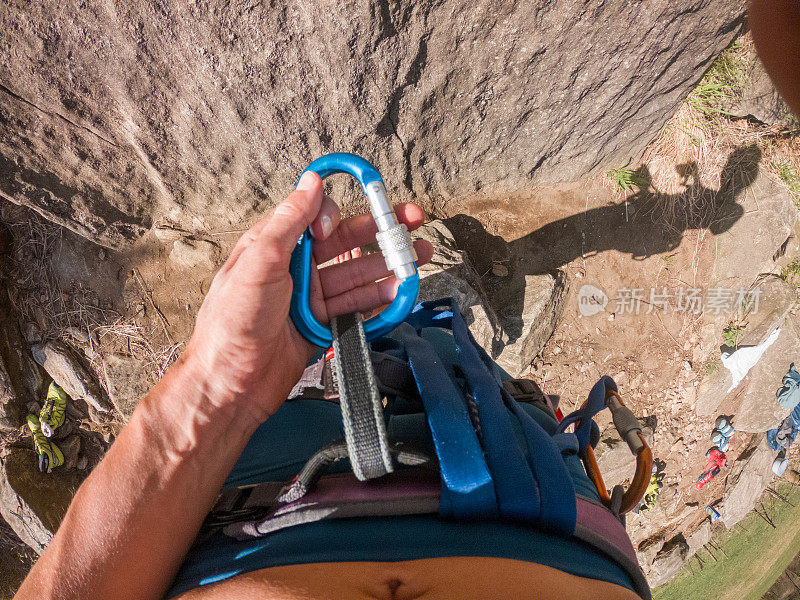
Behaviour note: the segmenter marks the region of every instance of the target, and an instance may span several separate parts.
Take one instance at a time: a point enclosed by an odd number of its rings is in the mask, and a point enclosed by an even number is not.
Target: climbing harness
[[[388,395],[383,412],[386,419],[404,423],[410,413],[421,413],[430,435],[431,450],[418,448],[413,441],[387,435],[392,471],[380,478],[363,482],[351,473],[325,474],[333,462],[357,456],[343,439],[319,450],[290,482],[268,482],[225,490],[203,526],[207,535],[216,528],[238,540],[256,539],[297,525],[341,518],[432,514],[456,520],[500,520],[534,527],[568,539],[576,539],[611,558],[627,573],[637,593],[649,599],[649,591],[619,511],[578,492],[566,464],[579,464],[577,455],[583,436],[588,448],[592,445],[593,416],[604,407],[605,388],[617,389],[611,378],[604,378],[595,386],[586,405],[557,424],[552,404],[531,381],[519,380],[501,383],[495,363],[475,341],[451,298],[419,303],[410,315],[388,336],[377,341],[369,357],[390,368],[380,367],[379,389],[408,388],[409,376],[416,382],[412,394]],[[635,418],[625,412],[616,395],[610,394],[616,424],[626,439],[638,435],[641,445],[637,457],[647,470],[644,485],[632,484],[622,504],[637,503],[650,480],[652,460]],[[299,399],[308,390],[319,398],[323,397],[325,362],[309,364],[302,386],[293,392]],[[452,367],[438,353],[436,343],[440,335],[448,336],[454,346]],[[522,404],[545,405],[544,412],[552,425],[548,431]],[[570,424],[578,424],[574,433],[565,432]],[[593,402],[599,392],[603,407]]]
[[[259,538],[299,525],[340,518],[433,514],[461,521],[505,521],[581,542],[614,561],[628,576],[637,594],[649,600],[650,591],[625,528],[623,515],[640,501],[650,480],[652,456],[634,414],[624,406],[612,379],[606,376],[593,387],[584,406],[558,423],[555,406],[531,381],[509,380],[475,341],[452,298],[414,304],[420,285],[407,228],[398,224],[385,198],[381,177],[367,161],[350,154],[332,154],[312,162],[308,169],[324,177],[334,173],[347,172],[357,179],[367,195],[378,230],[377,238],[387,264],[401,282],[396,300],[381,313],[362,324],[358,313],[332,318],[330,330],[312,316],[308,297],[312,254],[310,230],[304,233],[293,253],[291,267],[294,286],[290,315],[299,332],[319,347],[333,347],[307,369],[290,398],[311,397],[340,403],[344,438],[317,450],[297,476],[287,482],[270,481],[225,490],[204,524],[202,536],[219,531],[238,540]],[[609,496],[591,451],[600,437],[592,417],[608,406],[616,427],[637,457],[636,478],[626,493],[618,486]],[[569,468],[581,470],[580,456],[602,500],[598,503],[586,479],[577,489]],[[348,458],[353,473],[326,473],[331,465]]]

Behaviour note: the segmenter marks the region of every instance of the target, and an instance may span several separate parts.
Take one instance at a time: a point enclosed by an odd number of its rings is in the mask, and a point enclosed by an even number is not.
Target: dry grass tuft
[[[9,298],[14,308],[23,318],[24,322],[35,323],[46,339],[63,339],[83,348],[95,375],[99,381],[106,382],[101,358],[108,353],[126,354],[142,361],[146,367],[145,376],[153,383],[158,381],[177,357],[181,344],[176,344],[157,320],[125,318],[117,311],[101,304],[95,292],[78,283],[65,290],[51,269],[52,258],[59,252],[64,233],[62,228],[25,209],[13,208],[4,212],[5,223],[11,231],[14,241],[13,258],[4,274],[7,285]]]
[[[159,328],[148,329],[139,325],[132,320],[121,317],[109,325],[98,325],[92,332],[90,339],[92,344],[97,340],[103,348],[108,348],[110,342],[119,351],[144,362],[146,370],[151,376],[153,384],[162,377],[178,355],[178,351],[184,343],[171,343],[167,345],[153,343],[152,340],[157,340],[163,337],[163,331]],[[93,368],[100,369],[99,365],[93,365]]]

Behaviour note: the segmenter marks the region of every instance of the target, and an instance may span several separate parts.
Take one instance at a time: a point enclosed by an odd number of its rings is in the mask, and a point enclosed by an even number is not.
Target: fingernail
[[[305,171],[302,175],[296,186],[297,190],[305,191],[309,190],[313,188],[315,184],[317,175],[310,171]]]
[[[323,215],[320,219],[320,224],[324,240],[332,233],[333,226],[331,218],[327,215]]]

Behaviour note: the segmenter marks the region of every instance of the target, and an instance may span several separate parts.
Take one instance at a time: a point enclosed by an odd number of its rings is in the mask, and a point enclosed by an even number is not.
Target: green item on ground
[[[39,418],[33,414],[29,414],[27,418],[28,425],[33,435],[34,447],[39,456],[39,468],[42,473],[50,473],[52,469],[62,465],[64,462],[64,458],[63,454],[56,444],[54,443],[43,434]]]
[[[49,386],[44,405],[39,414],[39,420],[42,432],[47,438],[51,437],[56,429],[63,425],[65,419],[67,399],[69,397],[57,383],[53,382]]]
[[[644,495],[641,503],[639,506],[639,511],[645,511],[654,507],[663,485],[663,474],[653,474]]]

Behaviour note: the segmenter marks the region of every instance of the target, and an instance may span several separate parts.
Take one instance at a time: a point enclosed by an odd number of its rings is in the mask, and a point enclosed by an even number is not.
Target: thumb
[[[295,191],[290,194],[287,199],[276,207],[267,225],[259,237],[259,243],[278,250],[283,254],[289,255],[303,232],[317,216],[321,208],[323,196],[322,180],[316,172],[306,171],[299,180]]]

